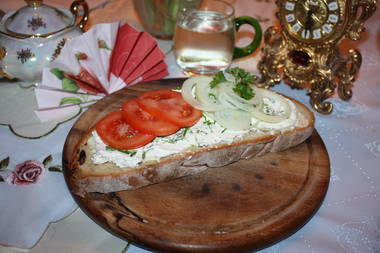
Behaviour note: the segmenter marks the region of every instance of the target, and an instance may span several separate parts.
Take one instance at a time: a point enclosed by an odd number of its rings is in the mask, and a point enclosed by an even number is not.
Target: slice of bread
[[[70,163],[73,173],[70,179],[72,188],[74,193],[82,196],[87,192],[98,192],[105,193],[126,190],[132,190],[145,186],[181,177],[195,174],[203,171],[210,167],[222,167],[236,161],[263,155],[269,152],[276,152],[281,151],[299,144],[306,140],[312,134],[314,127],[314,115],[307,107],[293,99],[289,98],[294,104],[297,111],[297,118],[298,124],[294,127],[277,131],[254,131],[250,132],[242,138],[235,140],[231,143],[220,143],[207,146],[195,147],[188,148],[182,152],[163,157],[157,161],[145,161],[133,167],[120,167],[112,162],[107,162],[99,164],[94,163],[92,157],[95,151],[92,131],[88,132],[81,140],[78,144]]]

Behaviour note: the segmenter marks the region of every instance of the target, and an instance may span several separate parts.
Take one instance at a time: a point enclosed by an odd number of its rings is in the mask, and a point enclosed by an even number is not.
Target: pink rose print
[[[49,154],[43,161],[42,163],[38,161],[34,160],[28,160],[23,162],[16,165],[14,170],[8,169],[6,168],[9,166],[10,158],[9,156],[4,159],[0,160],[0,182],[7,182],[8,184],[22,186],[34,184],[38,182],[45,172],[46,169],[52,172],[62,172],[62,165],[57,165],[47,166],[53,161],[53,157]],[[7,177],[3,177],[2,173],[6,173]]]
[[[43,174],[45,169],[44,165],[40,162],[33,160],[28,160],[24,162],[16,165],[15,170],[11,172],[11,173],[5,180],[6,182],[10,184],[24,186],[33,184],[37,183]]]

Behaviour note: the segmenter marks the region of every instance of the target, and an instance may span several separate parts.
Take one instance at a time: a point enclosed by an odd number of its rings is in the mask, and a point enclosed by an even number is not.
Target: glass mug
[[[215,74],[217,71],[226,69],[231,64],[232,60],[248,55],[255,51],[260,44],[262,36],[262,30],[257,20],[251,17],[244,16],[235,18],[234,14],[235,12],[234,8],[231,4],[218,0],[203,0],[199,6],[192,8],[183,9],[178,13],[174,36],[174,53],[176,62],[184,72],[191,74]],[[251,43],[243,48],[239,48],[235,47],[235,34],[239,29],[242,24],[247,24],[252,26],[255,31],[255,35]]]
[[[138,15],[140,21],[145,30],[155,37],[159,39],[164,39],[171,40],[173,36],[178,10],[185,8],[193,8],[199,5],[202,0],[164,0],[166,1],[158,0],[133,0],[135,10]]]

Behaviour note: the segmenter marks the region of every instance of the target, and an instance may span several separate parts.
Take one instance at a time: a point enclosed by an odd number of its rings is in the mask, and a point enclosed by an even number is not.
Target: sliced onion
[[[195,76],[189,78],[183,83],[182,90],[182,95],[185,101],[194,107],[200,110],[207,111],[215,111],[224,109],[225,107],[219,103],[215,103],[209,96],[209,93],[207,89],[211,89],[209,85],[213,78],[206,76]],[[195,89],[197,93],[197,99],[194,95],[193,89]],[[198,99],[199,96],[202,99]],[[206,96],[208,99],[207,101]]]
[[[228,93],[222,91],[224,90],[222,88],[221,91],[219,95],[219,99],[222,104],[231,109],[239,109],[248,112],[252,110],[253,105],[242,103],[239,101],[228,95]]]
[[[232,105],[237,108],[246,111],[251,111],[253,106],[253,105],[257,105],[260,104],[262,98],[260,92],[258,88],[255,89],[255,95],[252,99],[248,100],[242,98],[237,94],[233,91],[234,85],[234,84],[227,82],[222,82],[224,83],[220,83],[218,88],[220,91],[220,98],[221,100],[225,100]]]
[[[223,127],[228,128],[226,129],[237,131],[249,129],[251,126],[251,113],[240,110],[228,109],[224,109],[226,110],[222,110],[214,112],[214,119],[217,123]]]
[[[260,104],[260,103],[262,100],[262,93],[260,88],[259,88],[255,85],[250,85],[251,89],[252,88],[254,95],[254,97],[246,101],[246,103],[256,105]]]
[[[271,115],[267,114],[262,111],[262,103],[261,105],[257,107],[253,107],[252,113],[253,117],[254,117],[259,120],[271,123],[277,123],[289,118],[290,114],[290,107],[288,103],[285,99],[285,98],[278,94],[272,91],[270,91],[266,89],[260,89],[260,91],[263,97],[268,97],[266,98],[272,99],[279,103],[281,108],[283,108],[284,112],[283,114],[279,115]]]
[[[260,121],[271,123],[278,123],[290,117],[291,110],[288,101],[282,96],[272,91],[257,87],[254,85],[249,86],[252,88],[255,95],[252,99],[247,100],[241,97],[233,91],[235,84],[231,82],[223,82],[218,84],[216,88],[211,88],[210,83],[213,79],[207,76],[195,76],[187,79],[183,84],[182,91],[182,95],[186,102],[187,102],[196,108],[207,112],[221,125],[232,130],[243,130],[251,127],[251,121],[252,117]],[[264,98],[267,98],[276,102],[283,111],[282,113],[275,113],[274,115],[266,114],[263,110]],[[215,95],[215,97],[209,95],[211,94]]]
[[[233,99],[241,103],[249,104],[253,104],[256,105],[260,103],[262,99],[261,92],[260,94],[260,89],[254,85],[250,85],[251,89],[252,88],[254,95],[251,99],[245,99],[239,96],[233,89],[235,86],[233,83],[229,82],[223,82],[218,85],[219,89],[220,89]]]
[[[209,106],[220,106],[220,104],[218,100],[219,93],[217,89],[214,89],[210,87],[210,83],[212,80],[212,78],[208,77],[210,81],[199,81],[197,84],[195,88],[195,95],[198,101],[199,101],[203,104]],[[204,78],[198,77],[202,80],[207,80]],[[223,107],[218,108],[223,110]]]

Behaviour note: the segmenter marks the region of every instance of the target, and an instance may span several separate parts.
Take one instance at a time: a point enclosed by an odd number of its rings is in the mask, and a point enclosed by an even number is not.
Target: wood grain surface
[[[314,214],[321,204],[327,191],[330,175],[330,166],[327,151],[318,133],[315,130],[311,137],[303,143],[286,151],[267,154],[261,157],[240,161],[221,168],[211,168],[199,174],[145,187],[137,190],[116,192],[107,194],[90,193],[83,197],[72,194],[84,212],[98,224],[116,236],[156,251],[169,252],[247,252],[264,248],[288,237],[302,227]],[[118,91],[102,99],[86,111],[73,126],[67,138],[63,152],[64,174],[70,190],[71,160],[75,147],[82,136],[103,116],[109,112],[118,109],[122,102],[135,96],[141,92],[150,89],[173,88],[178,86],[184,81],[180,79],[168,79],[138,85]]]

